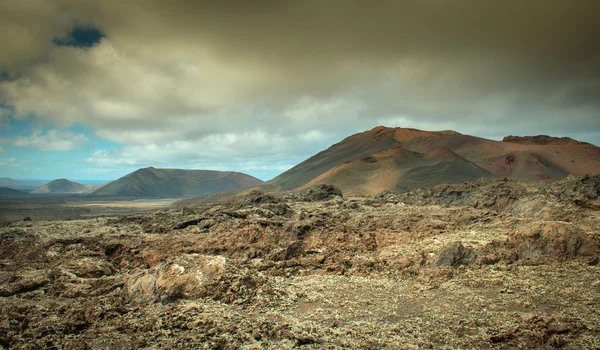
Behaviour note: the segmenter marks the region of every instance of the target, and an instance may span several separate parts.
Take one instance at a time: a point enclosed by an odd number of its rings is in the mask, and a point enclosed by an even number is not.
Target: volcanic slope
[[[267,182],[267,187],[283,190],[289,190],[301,187],[315,178],[340,164],[362,158],[370,155],[400,145],[390,135],[371,130],[375,132],[366,132],[353,135],[317,154],[297,165],[273,179]]]
[[[570,174],[579,176],[588,173],[600,173],[600,148],[593,145],[568,138],[558,138],[544,135],[519,137],[513,136],[506,137],[501,141],[495,141],[461,134],[452,131],[432,132],[411,129],[397,128],[388,130],[393,133],[394,139],[406,148],[419,152],[426,152],[438,147],[445,147],[496,175],[500,177],[552,180],[557,180],[565,177]]]
[[[312,181],[320,182],[317,178],[338,166],[342,166],[364,158],[382,158],[376,153],[400,146],[405,150],[420,153],[425,155],[440,149],[446,149],[496,176],[523,179],[557,180],[570,175],[583,175],[587,173],[600,173],[600,147],[567,138],[556,138],[544,135],[523,137],[508,136],[502,142],[466,135],[453,131],[441,131],[435,132],[404,128],[389,128],[381,126],[368,131],[351,136],[299,164],[268,182],[264,189],[291,190],[301,187]],[[425,180],[424,185],[448,182],[453,182],[454,172],[436,171],[421,173],[425,176],[439,176]],[[347,183],[360,182],[354,178],[358,172],[344,171],[348,179],[341,180],[342,174],[336,175],[336,181]],[[403,172],[403,169],[395,169],[393,173]],[[407,158],[400,163],[410,162]],[[358,177],[364,176],[359,170]],[[353,168],[354,164],[345,168]],[[387,164],[394,163],[390,160]]]
[[[31,193],[36,194],[79,194],[90,193],[94,188],[94,187],[75,182],[73,182],[63,178],[64,179],[58,179],[50,182],[31,192]]]
[[[95,191],[90,195],[97,196],[153,197],[181,197],[210,195],[215,193],[235,190],[247,187],[260,185],[263,181],[243,173],[203,170],[159,169],[148,167],[133,172],[119,179],[114,181]]]
[[[414,188],[429,187],[444,183],[459,183],[482,178],[496,178],[493,174],[445,148],[439,148],[425,154],[407,150],[400,145],[387,150],[381,151],[360,159],[339,165],[315,178],[303,187],[311,187],[318,184],[327,184],[336,186],[346,194],[373,195],[387,190],[398,191]]]

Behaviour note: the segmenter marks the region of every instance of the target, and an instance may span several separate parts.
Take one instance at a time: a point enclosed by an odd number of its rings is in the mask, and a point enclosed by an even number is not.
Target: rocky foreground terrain
[[[324,185],[298,193],[273,196],[254,191],[239,201],[132,216],[65,221],[17,221],[0,227],[0,348],[128,349],[201,348],[237,349],[334,348],[410,349],[415,348],[555,348],[590,349],[600,347],[600,269],[598,254],[600,243],[600,176],[569,177],[554,183],[483,180],[400,193],[382,193],[374,197],[344,198],[334,189]]]

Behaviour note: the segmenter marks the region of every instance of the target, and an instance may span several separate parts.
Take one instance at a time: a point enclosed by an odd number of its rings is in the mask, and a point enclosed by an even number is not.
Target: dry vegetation
[[[223,349],[348,348],[574,348],[600,348],[600,270],[598,252],[600,244],[600,176],[571,177],[556,183],[507,182],[488,180],[411,191],[401,194],[385,193],[369,198],[343,198],[326,186],[277,197],[255,191],[236,202],[131,216],[68,221],[16,221],[0,229],[0,345],[6,348],[151,348],[219,348]]]

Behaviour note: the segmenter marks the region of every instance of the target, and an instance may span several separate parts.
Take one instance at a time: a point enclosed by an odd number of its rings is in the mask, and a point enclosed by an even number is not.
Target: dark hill
[[[227,172],[207,170],[158,169],[149,167],[135,171],[96,190],[90,195],[99,196],[151,197],[182,197],[211,195],[215,193],[235,190],[247,187],[260,185],[262,181],[246,174],[235,172]]]
[[[0,187],[0,196],[24,196],[28,195],[28,193],[10,188],[6,187]]]

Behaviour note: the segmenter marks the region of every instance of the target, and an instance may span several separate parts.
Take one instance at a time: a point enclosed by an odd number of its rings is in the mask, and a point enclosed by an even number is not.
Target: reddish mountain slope
[[[339,188],[345,193],[349,194],[372,195],[388,190],[397,191],[420,187],[431,187],[443,183],[459,183],[484,177],[494,179],[494,175],[445,148],[438,148],[424,154],[407,150],[400,145],[390,149],[378,152],[354,161],[339,165],[319,176],[305,185],[305,188],[319,184],[330,184]]]
[[[396,128],[393,139],[408,149],[420,152],[425,152],[438,147],[445,147],[496,175],[502,177],[540,179],[556,180],[563,178],[569,174],[578,175],[583,175],[587,173],[600,173],[600,148],[593,145],[566,138],[555,138],[547,136],[519,137],[510,136],[501,141],[496,141],[450,132],[432,132],[410,129]]]
[[[394,139],[392,129],[383,129],[379,131],[366,132],[353,135],[308,159],[273,179],[267,182],[267,188],[275,190],[289,190],[299,188],[323,173],[342,163],[359,159],[377,152],[397,146],[398,144]]]
[[[502,142],[466,135],[453,131],[432,132],[406,128],[388,128],[380,126],[368,131],[351,136],[310,158],[265,184],[263,188],[267,190],[290,190],[313,184],[330,182],[364,193],[371,193],[384,189],[424,186],[440,183],[455,182],[489,173],[499,177],[551,180],[561,179],[570,174],[579,175],[590,173],[600,173],[600,147],[567,138],[557,138],[543,135],[522,137],[508,136]],[[422,170],[420,166],[433,168]],[[482,174],[480,168],[486,171]]]

